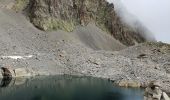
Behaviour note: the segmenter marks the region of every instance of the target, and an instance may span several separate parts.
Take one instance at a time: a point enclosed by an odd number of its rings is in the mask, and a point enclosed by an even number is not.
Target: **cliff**
[[[140,43],[145,41],[145,38],[141,36],[139,32],[128,26],[122,23],[120,19],[114,10],[114,5],[109,3],[105,0],[30,0],[28,8],[28,14],[31,21],[36,27],[42,30],[48,31],[49,30],[64,30],[70,32],[74,30],[76,26],[83,25],[81,26],[85,26],[90,23],[94,23],[101,29],[111,34],[114,38],[118,40],[125,45],[129,46],[131,45],[135,45],[136,43]]]

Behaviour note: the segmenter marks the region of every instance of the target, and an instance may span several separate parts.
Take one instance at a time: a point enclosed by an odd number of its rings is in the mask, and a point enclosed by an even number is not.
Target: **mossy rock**
[[[48,29],[50,29],[54,30],[52,29],[56,30],[60,29],[68,32],[72,32],[73,31],[75,27],[74,23],[70,21],[71,22],[67,21],[54,19],[50,22],[52,23],[49,23],[51,27]]]
[[[57,20],[59,19],[52,18],[48,17],[50,18],[41,18],[43,19],[39,18],[35,18],[31,20],[34,20],[32,21],[36,27],[42,30],[46,31],[59,30],[63,30],[68,32],[72,32],[75,28],[75,26],[73,22],[71,21]]]

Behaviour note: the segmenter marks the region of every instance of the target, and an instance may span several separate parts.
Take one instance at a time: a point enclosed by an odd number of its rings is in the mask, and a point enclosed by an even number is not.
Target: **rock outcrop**
[[[114,38],[118,40],[122,43],[129,46],[129,45],[133,45],[137,43],[145,42],[145,38],[139,34],[143,31],[138,32],[138,31],[122,23],[119,17],[114,10],[114,5],[109,3],[105,0],[30,0],[29,6],[28,7],[28,11],[27,11],[31,21],[34,25],[40,29],[47,31],[48,30],[64,30],[70,32],[74,30],[75,26],[80,25],[85,26],[89,24],[90,23],[94,23],[103,30],[111,34]]]
[[[137,81],[131,80],[122,80],[116,83],[118,84],[118,85],[122,87],[127,87],[140,88],[141,87],[141,83]]]
[[[162,91],[160,86],[162,85],[157,81],[152,81],[149,85],[145,90],[144,100],[170,100],[170,99],[166,93]]]
[[[12,78],[19,77],[28,77],[35,76],[32,74],[34,73],[25,68],[18,68],[14,69],[6,67],[1,67],[1,71],[0,74],[1,74],[0,78],[5,78],[6,79],[10,78],[14,77]]]
[[[1,73],[3,77],[3,78],[8,79],[8,78],[12,78],[12,74],[8,68],[2,67],[1,68]]]

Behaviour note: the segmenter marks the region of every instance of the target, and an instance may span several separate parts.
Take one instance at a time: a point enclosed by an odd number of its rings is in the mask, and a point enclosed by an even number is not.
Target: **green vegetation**
[[[70,21],[71,22],[67,21],[55,19],[52,19],[50,23],[48,23],[50,27],[48,28],[51,29],[58,30],[59,29],[64,30],[68,32],[72,32],[73,31],[75,27],[74,23]]]
[[[99,23],[96,22],[96,26],[98,27],[105,32],[110,34],[110,30],[103,24]]]
[[[73,22],[71,21],[66,21],[53,18],[47,18],[49,19],[44,19],[40,20],[34,19],[37,21],[34,21],[34,24],[38,26],[37,27],[46,31],[57,30],[63,30],[68,32],[72,32],[74,30],[75,26]]]
[[[29,0],[15,0],[15,6],[14,4],[13,9],[16,11],[20,11],[24,9],[26,7],[29,2]]]

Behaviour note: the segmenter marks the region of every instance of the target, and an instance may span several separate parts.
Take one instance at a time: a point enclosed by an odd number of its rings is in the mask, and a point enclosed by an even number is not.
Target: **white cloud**
[[[139,20],[150,30],[151,30],[159,42],[160,41],[166,42],[170,43],[170,0],[121,0],[124,6],[126,7],[128,11],[138,17]],[[117,1],[119,0],[108,0],[110,2]]]

